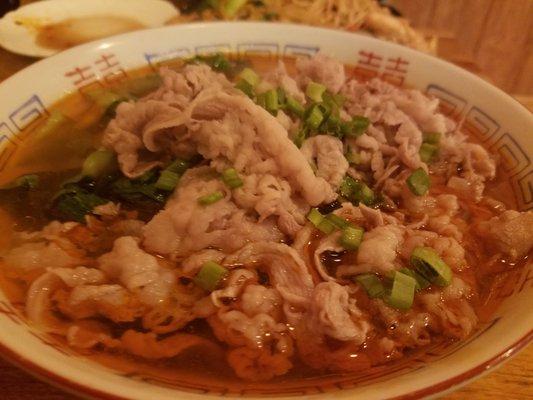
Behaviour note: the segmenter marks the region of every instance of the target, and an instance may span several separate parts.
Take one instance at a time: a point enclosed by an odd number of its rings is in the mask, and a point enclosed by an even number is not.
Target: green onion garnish
[[[307,117],[305,121],[307,126],[312,130],[315,131],[319,128],[322,123],[324,119],[324,116],[319,106],[319,105],[314,104],[307,112]]]
[[[361,135],[366,131],[370,124],[370,120],[363,116],[354,116],[351,121],[343,125],[343,135],[350,137],[357,137]]]
[[[334,95],[327,91],[322,95],[322,101],[327,104],[331,106],[333,108],[338,108],[342,107],[345,101],[345,97],[341,94],[336,94]]]
[[[355,179],[349,176],[345,176],[343,179],[339,188],[339,192],[344,198],[349,199],[351,196],[354,190],[356,183]]]
[[[258,74],[250,68],[244,68],[238,76],[241,80],[243,80],[248,83],[253,87],[254,87],[260,82],[260,78]]]
[[[308,214],[307,215],[307,219],[316,227],[321,223],[324,217],[317,208],[312,208]]]
[[[189,162],[178,158],[166,167],[160,174],[159,179],[154,183],[155,188],[165,191],[173,191],[177,185],[181,176],[190,166]]]
[[[117,167],[117,163],[115,158],[115,154],[107,150],[99,150],[90,154],[84,161],[82,168],[81,175],[86,177],[97,178],[101,177],[105,174],[113,171]]]
[[[340,239],[340,243],[343,248],[347,250],[354,251],[358,249],[362,241],[364,231],[362,228],[353,226],[348,226],[343,229],[342,234]]]
[[[438,146],[433,144],[426,143],[422,143],[421,148],[420,146],[419,155],[422,162],[428,163],[432,162],[437,155],[438,153]]]
[[[240,79],[235,86],[236,88],[240,90],[244,93],[250,98],[253,99],[255,96],[255,91],[253,86],[247,81],[243,79]]]
[[[278,98],[278,94],[277,90],[273,89],[268,91],[265,94],[265,107],[268,112],[275,116],[276,116],[279,108]]]
[[[410,262],[413,268],[424,278],[430,282],[440,286],[446,286],[450,284],[452,279],[452,272],[450,268],[439,256],[432,248],[426,247],[416,247],[413,251],[410,258]]]
[[[341,130],[340,126],[341,122],[340,117],[333,113],[331,113],[328,118],[326,122],[326,127],[327,131],[335,136],[339,136],[339,134]]]
[[[165,191],[173,191],[179,182],[180,176],[178,173],[173,172],[169,170],[163,170],[155,184],[155,188]]]
[[[286,104],[287,98],[286,94],[283,88],[279,87],[277,89],[278,103],[280,108],[285,108]]]
[[[220,191],[215,191],[215,192],[199,197],[197,201],[200,205],[204,205],[204,206],[212,204],[224,198],[224,194]]]
[[[366,205],[371,205],[375,203],[376,197],[374,191],[363,182],[352,178],[349,176],[345,176],[340,186],[339,191],[342,197],[344,197],[353,203],[357,203],[361,202]]]
[[[165,168],[167,170],[175,173],[179,175],[182,175],[190,166],[190,162],[185,160],[179,159],[179,158],[175,160]]]
[[[366,273],[364,274],[358,275],[355,277],[355,281],[362,285],[365,290],[370,298],[377,298],[383,296],[385,293],[385,289],[382,283],[378,277],[374,274],[370,273]]]
[[[223,15],[228,18],[233,18],[237,13],[247,2],[247,0],[227,0],[225,4],[223,5],[222,10]]]
[[[421,196],[425,195],[428,191],[430,186],[430,178],[426,172],[423,168],[415,169],[407,179],[407,185],[413,194],[418,195],[416,196]]]
[[[202,266],[200,270],[194,279],[194,283],[205,290],[211,292],[215,290],[219,286],[221,282],[228,273],[228,270],[214,261],[206,261]]]
[[[408,310],[413,304],[415,291],[417,283],[414,278],[395,270],[393,277],[393,281],[391,291],[389,295],[385,297],[385,301],[392,307],[402,310]]]
[[[322,96],[325,91],[326,91],[326,87],[323,85],[312,81],[308,83],[306,90],[306,95],[312,100],[317,103],[322,102]]]
[[[297,116],[301,118],[302,118],[305,112],[305,109],[302,104],[297,101],[297,100],[290,96],[287,96],[286,101],[286,106],[288,110]]]
[[[372,189],[369,187],[363,182],[359,182],[360,186],[358,190],[354,193],[354,197],[365,204],[366,205],[373,205],[376,197]]]
[[[441,133],[439,132],[426,132],[424,135],[424,140],[423,140],[425,143],[434,144],[434,145],[439,144],[441,137]]]
[[[335,231],[337,229],[337,225],[336,225],[331,221],[327,218],[323,218],[323,219],[316,228],[328,235]]]
[[[223,181],[229,188],[234,189],[242,186],[243,182],[234,168],[227,168],[222,174],[222,179]]]
[[[267,109],[266,108],[266,95],[265,93],[261,93],[257,95],[256,99],[256,103],[263,108]]]
[[[353,164],[356,165],[360,163],[361,163],[361,158],[360,154],[352,152],[353,151],[348,151],[345,156],[345,157],[349,163],[349,164]]]
[[[330,220],[322,215],[318,209],[312,208],[310,212],[308,213],[307,218],[315,227],[321,231],[326,234],[330,234],[337,229],[337,225],[336,225]]]
[[[422,290],[430,286],[430,282],[420,275],[419,273],[412,269],[406,268],[401,268],[399,271],[402,273],[410,276],[416,280],[416,289],[417,291]]]
[[[343,218],[335,214],[331,213],[332,214],[329,214],[325,217],[328,219],[335,225],[340,229],[344,229],[348,227],[349,226],[349,222]]]
[[[293,139],[294,144],[299,148],[301,147],[303,143],[306,139],[308,135],[308,128],[304,126],[305,127],[300,127]]]

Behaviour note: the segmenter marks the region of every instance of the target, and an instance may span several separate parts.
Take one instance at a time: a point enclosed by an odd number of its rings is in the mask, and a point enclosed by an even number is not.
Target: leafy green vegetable
[[[150,199],[160,203],[165,202],[167,195],[155,187],[158,178],[156,171],[152,170],[147,172],[140,177],[136,179],[131,180],[125,177],[120,178],[111,184],[111,189],[114,194],[123,199],[134,202]]]
[[[95,194],[88,191],[76,183],[65,184],[63,189],[56,195],[51,206],[51,213],[57,218],[64,221],[71,221],[84,222],[85,216],[93,210],[95,206],[106,204],[109,200],[103,198]]]

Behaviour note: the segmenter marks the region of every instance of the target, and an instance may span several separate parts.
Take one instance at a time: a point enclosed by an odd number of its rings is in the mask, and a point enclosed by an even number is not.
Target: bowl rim
[[[527,334],[488,360],[460,374],[455,375],[437,383],[430,385],[416,391],[402,395],[391,397],[385,400],[412,400],[426,398],[444,394],[445,392],[455,390],[501,366],[529,345],[533,340],[533,328]],[[28,359],[0,342],[0,357],[33,376],[56,387],[76,395],[80,395],[88,399],[109,400],[132,400],[128,397],[124,397],[105,391],[100,390],[67,378],[61,375],[42,367],[36,363]],[[317,397],[324,393],[310,394],[310,396]],[[252,399],[257,397],[249,396]]]
[[[15,81],[21,75],[29,70],[37,69],[62,57],[76,54],[80,51],[92,49],[111,40],[126,40],[131,37],[148,35],[154,32],[178,29],[199,29],[210,26],[226,26],[235,29],[242,27],[254,27],[272,29],[280,28],[312,31],[316,34],[322,32],[363,38],[371,43],[384,43],[389,46],[433,61],[470,79],[489,88],[494,96],[498,96],[514,103],[515,108],[514,112],[521,112],[533,122],[533,114],[525,106],[512,96],[484,79],[452,63],[427,53],[391,42],[356,32],[352,32],[335,29],[288,23],[260,22],[243,21],[233,22],[218,21],[210,22],[196,22],[166,26],[125,33],[82,44],[37,61],[12,75],[0,83],[0,88],[4,83]],[[429,385],[415,391],[397,396],[389,397],[388,400],[410,400],[436,396],[458,388],[482,376],[500,366],[526,347],[533,341],[533,327],[527,333],[492,357],[466,371]],[[88,384],[83,384],[47,369],[24,356],[22,352],[16,352],[2,342],[0,334],[0,357],[39,379],[68,392],[91,399],[118,400],[131,400],[131,397],[123,397],[108,391],[93,388]],[[322,393],[308,395],[316,398],[324,394]],[[187,393],[176,388],[176,393]],[[253,395],[244,397],[257,398]]]

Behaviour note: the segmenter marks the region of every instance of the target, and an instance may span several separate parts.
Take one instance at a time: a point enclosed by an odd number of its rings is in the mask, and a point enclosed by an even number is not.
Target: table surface
[[[442,398],[448,400],[457,400],[462,399],[477,400],[494,399],[517,400],[533,399],[533,345],[529,347],[502,366],[484,377],[469,384],[457,391]],[[23,400],[33,398],[37,398],[41,400],[73,400],[77,398],[36,379],[15,367],[0,359],[0,400]],[[0,82],[4,79],[33,62],[31,58],[17,56],[0,49]],[[533,96],[524,96],[517,98],[532,111],[533,109]]]

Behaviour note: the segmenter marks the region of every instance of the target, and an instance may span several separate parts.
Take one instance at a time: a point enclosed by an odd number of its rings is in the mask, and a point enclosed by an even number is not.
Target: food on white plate
[[[172,21],[177,23],[201,20],[246,20],[275,21],[299,23],[315,26],[323,26],[367,33],[380,38],[412,47],[425,52],[436,53],[437,41],[435,37],[425,35],[411,26],[408,21],[400,16],[396,9],[388,5],[388,1],[366,0],[203,0],[174,0],[173,2],[180,10],[180,14]]]
[[[171,3],[162,0],[45,0],[26,5],[6,14],[0,21],[0,46],[12,52],[35,57],[46,57],[68,48],[87,42],[130,31],[161,26],[176,16],[179,12]]]
[[[218,53],[175,62],[155,73],[146,70],[132,71],[130,79],[107,89],[97,85],[58,101],[50,115],[19,147],[0,177],[1,286],[14,303],[22,304],[29,320],[70,347],[111,366],[177,377],[193,375],[207,384],[214,378],[243,385],[258,381],[265,385],[342,373],[385,373],[399,360],[468,338],[498,305],[494,291],[509,277],[508,270],[523,268],[533,245],[533,213],[516,211],[511,190],[505,190],[506,178],[495,157],[461,130],[461,125],[439,113],[439,101],[413,89],[399,88],[378,79],[362,83],[351,77],[353,68],[321,54],[305,59],[228,58]]]

